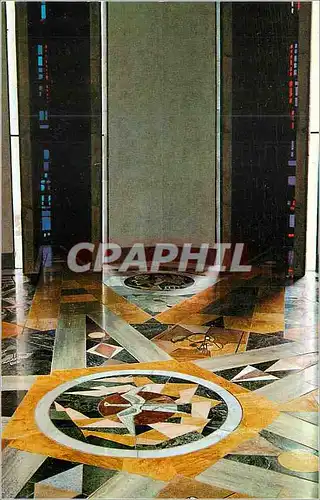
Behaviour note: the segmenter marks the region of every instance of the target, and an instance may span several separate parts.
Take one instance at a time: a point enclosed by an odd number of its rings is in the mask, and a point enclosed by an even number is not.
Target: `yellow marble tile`
[[[92,302],[97,301],[96,297],[94,295],[90,294],[79,294],[75,295],[67,295],[61,296],[61,303],[80,302]]]
[[[134,376],[133,379],[134,383],[138,385],[136,386],[151,384],[153,383],[152,380],[147,377],[139,376]]]
[[[169,396],[175,396],[179,397],[182,390],[184,390],[196,388],[196,384],[190,383],[191,384],[175,383],[166,383],[164,389],[163,388],[163,393]]]
[[[257,303],[254,312],[257,313],[284,313],[284,298],[285,290],[283,287],[278,290],[272,290],[261,287],[259,290]]]
[[[197,402],[207,402],[208,400],[208,399],[201,396],[193,396],[191,401],[192,403]],[[221,403],[221,401],[217,400],[215,401],[211,400],[211,407],[214,407]]]
[[[281,453],[278,457],[278,461],[280,465],[287,469],[292,471],[303,472],[317,472],[319,469],[319,460],[317,456],[311,453],[307,452],[303,450],[292,450]]]
[[[82,429],[82,433],[86,436],[93,436],[98,437],[102,439],[105,439],[116,442],[126,445],[134,447],[136,443],[136,436],[120,435],[122,434],[106,433],[97,431],[93,431],[87,430]]]
[[[71,498],[69,499],[76,497],[78,494],[78,492],[70,490],[65,489],[57,488],[53,486],[46,484],[39,483],[35,483],[34,488],[34,498],[62,498],[66,499]]]
[[[184,415],[181,419],[182,426],[183,425],[194,425],[202,427],[206,425],[210,420],[199,417],[185,416]],[[176,416],[180,416],[181,418],[181,415],[177,414],[173,415]]]
[[[28,315],[28,319],[38,319],[38,318],[42,319],[49,318],[58,317],[59,313],[60,306],[59,301],[53,300],[40,300],[37,302],[33,302],[30,310]]]
[[[158,314],[154,317],[160,322],[166,324],[184,323],[185,324],[196,324],[194,323],[190,323],[191,319],[198,315],[206,306],[215,301],[220,299],[230,292],[231,284],[226,282],[220,283],[220,282],[215,285],[210,287],[203,291],[188,299],[186,299],[172,307],[168,310]]]
[[[98,283],[99,282],[95,283],[85,283],[81,286],[85,289],[88,290],[95,290],[98,294],[100,290],[102,295],[102,288],[103,284],[102,282]]]
[[[25,326],[31,329],[36,329],[42,331],[53,329],[56,329],[57,327],[58,322],[58,318],[48,318],[44,319],[38,318],[40,319],[35,318],[37,319],[27,319]]]
[[[233,492],[229,490],[209,485],[193,479],[187,478],[181,475],[177,475],[160,491],[156,498],[180,499],[195,498],[205,498],[209,499],[230,497]]]
[[[79,281],[73,280],[63,280],[62,283],[61,288],[66,289],[76,289],[81,288]]]
[[[43,288],[36,293],[33,299],[33,303],[36,303],[40,301],[44,301],[59,300],[61,292],[60,287],[52,288],[48,287],[46,291]]]
[[[141,438],[146,439],[161,441],[169,439],[168,438],[168,437],[160,432],[154,429],[153,430],[147,431],[138,435],[137,438]]]
[[[176,471],[173,465],[166,459],[138,459],[125,459],[123,462],[123,466],[122,470],[133,474],[137,474],[142,476],[146,476],[158,480],[167,481],[171,479],[176,476]]]
[[[251,328],[251,332],[260,333],[273,333],[283,331],[285,326],[284,315],[280,313],[254,313],[252,319]]]
[[[145,322],[152,318],[152,316],[141,309],[136,305],[130,302],[123,297],[117,294],[110,288],[104,285],[102,285],[101,292],[92,290],[93,295],[100,300],[103,304],[107,305],[110,310],[116,314],[129,323],[133,323],[140,324]]]
[[[218,318],[219,317],[218,315],[204,314],[195,314],[190,316],[185,319],[185,325],[197,325],[201,326],[210,321],[212,321]]]
[[[2,338],[6,338],[13,337],[18,335],[23,332],[23,327],[13,323],[2,322]]]
[[[236,351],[238,354],[246,351],[248,341],[249,337],[249,332],[243,332],[243,334],[240,342],[238,345],[237,351]]]
[[[251,316],[246,317],[230,316],[224,316],[224,325],[226,329],[237,330],[241,330],[245,332],[250,332],[251,330],[252,318]]]
[[[29,312],[25,324],[26,327],[40,330],[55,329],[57,326],[57,322],[59,314],[60,304],[61,280],[61,274],[54,275],[46,272],[41,278],[37,286]]]
[[[171,351],[172,350],[167,351],[173,358],[180,362],[195,361],[195,360],[204,359],[208,357],[208,355],[200,352],[200,351],[195,348],[187,349],[189,348],[180,348],[182,349],[178,349]],[[161,349],[161,340],[160,342],[156,342],[156,343]]]

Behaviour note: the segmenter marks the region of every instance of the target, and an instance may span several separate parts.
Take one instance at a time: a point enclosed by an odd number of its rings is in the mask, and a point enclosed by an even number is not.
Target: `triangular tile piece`
[[[71,491],[66,489],[62,489],[56,488],[52,486],[40,483],[36,483],[34,489],[34,494],[33,498],[66,498],[64,499],[70,498],[74,498],[80,493],[73,491]]]
[[[170,438],[174,438],[185,434],[199,430],[199,426],[190,425],[186,425],[167,423],[159,423],[155,424],[151,424],[150,427],[164,434]]]
[[[268,368],[269,368],[273,365],[278,361],[278,359],[274,359],[276,360],[266,361],[267,362],[254,363],[251,365],[258,369],[264,372],[266,372]]]
[[[153,429],[150,429],[145,432],[144,432],[139,435],[136,435],[140,438],[151,440],[161,441],[167,440],[167,436],[164,435],[164,434]]]
[[[273,380],[277,380],[277,377],[274,376],[270,374],[267,374],[249,365],[245,368],[231,380],[234,382],[247,381],[254,381]]]
[[[301,368],[300,366],[296,364],[292,361],[290,361],[290,357],[289,359],[283,359],[278,361],[266,370],[266,372],[289,371],[292,370],[300,370]]]
[[[135,435],[131,436],[118,434],[101,432],[97,431],[85,431],[84,429],[83,433],[86,437],[91,436],[98,437],[98,438],[107,440],[113,442],[122,444],[131,447],[135,446],[136,442],[136,437]]]
[[[232,454],[239,455],[255,455],[274,456],[278,456],[283,450],[275,446],[264,438],[258,435],[257,437],[249,440],[243,443],[232,451]]]
[[[67,410],[63,407],[63,406],[56,402],[54,402],[55,407],[56,411],[60,411],[62,412]]]
[[[183,390],[180,391],[180,398],[175,401],[176,404],[179,404],[190,403],[192,398],[194,395],[197,389],[197,386],[194,387],[194,388]]]
[[[241,380],[244,381],[266,381],[277,380],[278,378],[277,376],[269,374],[267,374],[259,370],[255,370],[255,371],[250,373],[250,374],[245,375]]]
[[[175,344],[170,341],[155,340],[155,344],[163,350],[167,352],[167,354],[170,354],[172,352],[177,350],[177,344]]]
[[[88,335],[95,332],[103,334],[103,335],[99,337],[102,338],[107,335],[108,336],[106,332],[93,320],[87,316],[86,317],[86,334]]]
[[[106,469],[101,467],[86,465],[84,465],[83,476],[83,487],[82,494],[80,498],[86,498],[89,496],[104,484],[112,477],[116,474],[116,471],[110,469]]]
[[[76,492],[75,495],[82,493],[83,469],[83,465],[79,465],[75,467],[44,480],[37,484],[49,486],[55,488],[64,490],[68,489],[69,491]]]
[[[143,324],[145,325],[150,324],[161,325],[161,322],[160,322],[154,318],[152,318],[150,319],[144,323]],[[166,327],[167,329],[167,324]]]
[[[290,358],[290,359],[302,368],[305,368],[314,364],[318,362],[318,353],[308,353],[303,355],[297,356]]]
[[[317,401],[318,390],[316,389],[305,395],[298,398],[292,400],[280,406],[280,410],[288,412],[291,411],[295,412],[296,411],[308,411],[306,412],[318,411],[319,405]]]
[[[284,338],[284,333],[281,331],[274,334],[268,334],[250,333],[249,338],[247,344],[247,351],[248,351],[265,347],[269,347],[286,343],[289,343],[293,341]]]
[[[256,369],[256,368],[250,365],[249,365],[244,368],[235,376],[230,380],[234,381],[240,379],[247,374],[249,374],[255,371]]]
[[[180,326],[185,329],[186,329],[190,332],[196,334],[204,334],[208,331],[210,327],[208,326],[195,325],[189,324],[179,323],[179,327]]]
[[[122,423],[110,420],[111,419],[104,419],[87,425],[85,424],[80,427],[84,429],[95,428],[125,428],[125,427]]]
[[[295,356],[286,359],[280,360],[276,364],[271,367],[267,371],[271,371],[271,368],[276,367],[278,371],[283,370],[300,370],[314,364],[318,361],[317,357],[317,353],[307,353],[307,354]],[[277,370],[272,370],[275,371]]]
[[[207,418],[211,408],[211,402],[209,401],[207,402],[202,402],[192,403],[192,417],[200,417],[205,419]]]
[[[90,418],[85,415],[79,412],[78,411],[71,408],[65,408],[64,410],[70,418],[70,419],[74,421],[77,420],[81,420]]]
[[[162,443],[162,441],[152,440],[150,440],[142,438],[137,438],[136,441],[137,445],[157,445]]]
[[[107,361],[103,363],[103,367],[104,366],[116,365],[127,364],[122,361],[120,361],[116,359],[108,359]]]

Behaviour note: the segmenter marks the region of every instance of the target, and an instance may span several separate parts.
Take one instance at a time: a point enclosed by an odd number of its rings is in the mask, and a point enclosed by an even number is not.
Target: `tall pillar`
[[[35,262],[37,258],[35,245],[34,224],[34,208],[32,164],[31,143],[30,118],[30,92],[29,69],[28,30],[27,2],[16,2],[16,6],[17,56],[18,88],[19,110],[20,155],[21,183],[21,207],[22,229],[23,253],[23,269],[26,274],[35,272]]]
[[[9,113],[8,78],[8,70],[7,66],[8,62],[7,54],[6,33],[6,21],[5,2],[1,7],[1,19],[2,23],[1,30],[2,62],[2,93],[1,97],[2,117],[2,129],[1,166],[1,194],[2,216],[2,268],[14,268],[14,252],[13,229],[13,216],[12,193],[11,165],[10,142]]]
[[[231,242],[231,221],[232,187],[232,3],[230,2],[222,2],[221,33],[222,38],[221,51],[222,60],[221,69],[221,78],[222,100],[221,104],[222,110],[222,152],[221,156],[222,184],[222,227],[222,242]]]
[[[101,202],[102,195],[101,190],[102,181],[101,134],[102,133],[101,126],[101,35],[100,2],[90,2],[90,78],[91,100],[91,240],[94,244],[100,242],[102,237]]]
[[[301,2],[301,6],[299,11],[298,60],[298,66],[299,100],[298,109],[297,132],[296,136],[297,140],[296,186],[295,191],[296,205],[295,212],[296,216],[295,221],[294,260],[294,273],[296,277],[300,277],[304,275],[305,271],[306,247],[307,188],[308,172],[308,136],[309,114],[309,86],[310,64],[310,44],[311,22],[311,2]]]

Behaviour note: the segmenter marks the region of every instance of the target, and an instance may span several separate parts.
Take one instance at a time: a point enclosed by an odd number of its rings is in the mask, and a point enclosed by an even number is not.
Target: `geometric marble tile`
[[[34,493],[33,498],[73,498],[80,494],[78,492],[70,490],[66,490],[58,488],[53,487],[53,486],[42,483],[37,483],[34,487]]]
[[[295,356],[280,360],[266,370],[268,372],[284,371],[295,370],[301,370],[310,366],[317,363],[318,357],[317,353],[310,353],[302,355]]]
[[[9,446],[75,462],[129,472],[161,480],[170,480],[178,474],[193,477],[228,453],[243,442],[256,436],[258,432],[272,422],[279,414],[275,405],[248,391],[190,363],[166,362],[140,363],[110,367],[56,371],[49,376],[39,377],[4,430],[3,438],[11,440]],[[190,402],[185,403],[177,401],[184,395],[183,384],[188,388],[194,384],[198,387],[193,396],[189,393]],[[199,407],[196,416],[192,414],[193,398]],[[58,489],[76,491],[75,487],[59,485]],[[214,401],[211,410],[207,404],[206,409],[198,403]],[[113,381],[117,376],[125,381],[117,383]],[[151,384],[144,384],[143,377],[151,380]],[[110,421],[124,425],[112,427]],[[133,446],[138,437],[141,443]],[[131,374],[132,382],[126,382]],[[93,394],[88,397],[80,394]]]
[[[55,336],[55,330],[51,330],[41,331],[25,328],[22,333],[17,337],[5,338],[2,342],[2,375],[44,375],[50,373]]]
[[[264,371],[259,370],[253,366],[249,365],[245,368],[239,373],[234,377],[231,380],[234,382],[239,381],[237,382],[246,381],[252,381],[257,380],[255,381],[270,380],[277,380],[277,377],[268,374],[263,372]]]
[[[8,323],[3,321],[1,330],[2,332],[2,338],[14,337],[22,333],[23,329],[23,327],[12,323]]]
[[[83,474],[83,465],[78,465],[78,466],[60,473],[44,480],[36,484],[50,486],[57,489],[64,490],[68,490],[74,492],[74,496],[76,496],[82,492]]]
[[[35,497],[44,498],[71,498],[72,496],[85,498],[97,490],[100,486],[108,481],[116,472],[112,470],[86,465],[78,464],[73,462],[51,458],[48,457],[26,483],[18,494],[16,498],[31,498]],[[74,488],[75,479],[79,480],[81,476],[81,485],[77,482]],[[65,490],[63,487],[63,477],[65,480]],[[59,490],[58,482],[62,483]],[[75,475],[73,479],[73,470]],[[72,491],[73,487],[76,491]]]
[[[242,331],[232,330],[227,330],[220,327],[208,326],[204,327],[199,325],[178,324],[171,327],[153,338],[152,341],[161,348],[170,354],[170,356],[179,361],[197,360],[202,358],[226,355],[244,351],[247,343],[248,334]]]
[[[219,371],[215,371],[215,373],[224,378],[233,382],[234,383],[253,391],[261,388],[272,383],[278,379],[278,372],[276,377],[275,375],[265,372],[269,367],[275,363],[275,360],[270,362],[265,362],[249,365],[242,367],[237,367]],[[287,372],[283,372],[284,377]]]
[[[230,496],[233,492],[229,490],[205,484],[190,478],[178,475],[173,479],[162,489],[161,489],[156,498],[174,498],[178,499],[195,498],[225,498]]]
[[[277,456],[264,455],[239,455],[233,454],[225,456],[224,459],[235,461],[235,462],[249,465],[290,476],[318,483],[318,457],[311,453],[303,451],[290,451],[281,453]]]
[[[87,316],[86,317],[86,365],[89,367],[114,365],[126,363],[137,363],[137,360],[102,328],[97,323]]]
[[[291,400],[281,405],[281,410],[287,412],[296,412],[294,411],[301,412],[305,411],[308,412],[319,412],[319,404],[316,398],[318,394],[318,389],[315,389],[310,392],[297,398]]]
[[[284,339],[284,335],[283,331],[279,331],[276,333],[268,334],[254,333],[250,333],[247,345],[247,351],[255,349],[261,349],[261,348],[273,346],[288,343],[291,341],[285,338]]]
[[[277,456],[282,453],[282,450],[264,438],[260,434],[258,436],[250,440],[243,443],[232,451],[232,454],[239,455],[258,455]]]

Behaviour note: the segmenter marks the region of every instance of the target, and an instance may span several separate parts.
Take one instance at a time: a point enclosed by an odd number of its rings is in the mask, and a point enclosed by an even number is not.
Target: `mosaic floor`
[[[3,498],[318,498],[318,421],[319,398],[317,386],[318,277],[311,273],[295,283],[285,283],[279,278],[258,268],[246,276],[232,275],[213,276],[173,273],[111,275],[102,280],[100,275],[72,275],[61,261],[53,259],[43,271],[36,286],[20,274],[2,277],[2,414]]]

